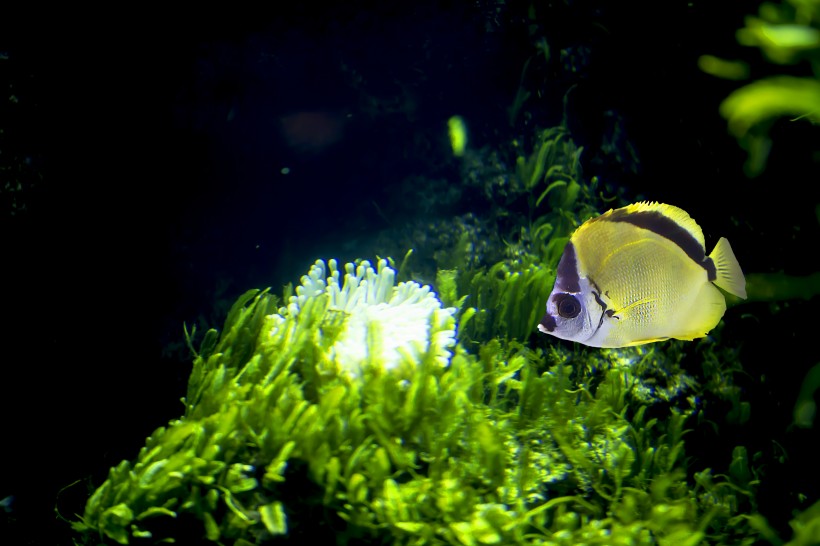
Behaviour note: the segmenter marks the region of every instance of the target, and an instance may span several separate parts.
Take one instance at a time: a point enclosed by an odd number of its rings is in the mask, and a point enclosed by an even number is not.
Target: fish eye
[[[581,312],[581,306],[577,299],[572,294],[557,294],[554,299],[557,307],[558,313],[561,317],[569,319],[574,318]]]

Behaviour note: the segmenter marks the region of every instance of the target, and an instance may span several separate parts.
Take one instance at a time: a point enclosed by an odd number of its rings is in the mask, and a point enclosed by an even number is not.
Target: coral
[[[371,361],[386,369],[394,369],[408,363],[412,366],[425,351],[432,353],[440,365],[446,366],[451,356],[450,349],[455,343],[454,308],[442,309],[440,302],[427,286],[422,286],[412,281],[394,286],[395,274],[384,259],[378,262],[378,270],[374,270],[368,262],[346,264],[343,285],[334,259],[329,262],[330,277],[324,262],[319,259],[304,277],[289,305],[276,319],[270,335],[275,336],[286,320],[284,316],[296,318],[309,301],[326,293],[329,313],[343,313],[343,327],[333,331],[334,340],[327,353],[327,362],[316,362],[321,373],[344,373],[355,377],[361,375],[361,365]]]

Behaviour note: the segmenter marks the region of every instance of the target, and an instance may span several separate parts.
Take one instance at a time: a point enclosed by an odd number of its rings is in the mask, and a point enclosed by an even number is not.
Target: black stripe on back
[[[619,222],[626,222],[655,233],[669,240],[678,246],[696,263],[706,270],[710,281],[716,280],[716,269],[712,260],[705,255],[705,250],[698,240],[690,233],[673,220],[656,211],[629,212],[623,209],[618,209],[604,219],[608,221]]]

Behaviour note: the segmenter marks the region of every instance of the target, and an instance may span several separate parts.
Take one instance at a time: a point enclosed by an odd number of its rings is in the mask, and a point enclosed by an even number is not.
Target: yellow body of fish
[[[718,324],[726,309],[725,298],[716,286],[745,299],[745,280],[727,239],[721,238],[710,255],[706,256],[703,234],[696,222],[682,209],[670,205],[642,202],[608,212],[583,224],[572,236],[559,263],[555,286],[547,303],[547,313],[539,325],[540,332],[598,347],[622,347],[673,338],[690,340],[704,336]]]

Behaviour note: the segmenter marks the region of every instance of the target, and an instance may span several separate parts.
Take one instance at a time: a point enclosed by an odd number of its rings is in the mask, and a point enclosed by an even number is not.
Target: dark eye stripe
[[[576,293],[580,292],[580,281],[578,273],[576,253],[572,242],[568,242],[563,253],[558,265],[556,279],[556,285],[562,292]]]
[[[557,325],[554,317],[546,313],[545,316],[541,320],[539,324],[544,327],[547,332],[553,332]]]

